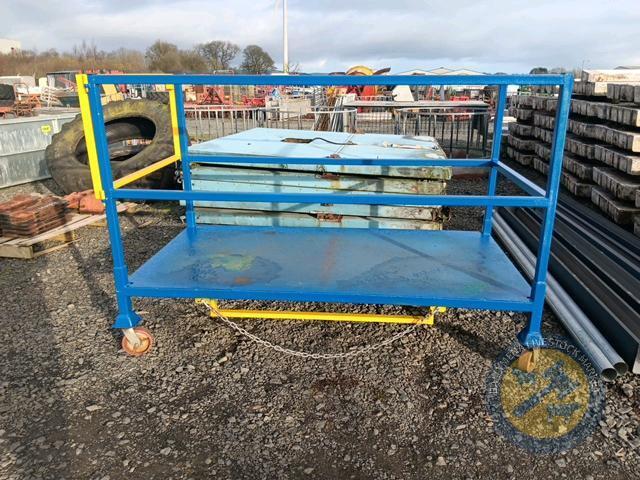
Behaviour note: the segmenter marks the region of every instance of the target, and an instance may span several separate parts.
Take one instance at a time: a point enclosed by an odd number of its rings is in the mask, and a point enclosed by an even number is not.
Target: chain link
[[[204,304],[209,308],[210,312],[215,313],[221,321],[240,334],[246,337],[255,343],[262,346],[284,354],[297,357],[328,360],[333,359],[342,359],[359,356],[392,344],[415,330],[418,324],[413,324],[407,328],[376,344],[367,345],[347,352],[337,353],[315,353],[292,349],[284,347],[263,339],[253,334],[242,327],[225,316],[218,310],[206,301]]]

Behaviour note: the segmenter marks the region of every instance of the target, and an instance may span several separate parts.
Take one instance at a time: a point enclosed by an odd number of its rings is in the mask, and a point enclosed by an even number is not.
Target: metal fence
[[[436,138],[444,150],[449,154],[455,151],[459,159],[463,153],[465,157],[480,155],[484,157],[488,154],[488,144],[490,121],[490,112],[486,109],[463,109],[457,108],[445,109],[430,107],[426,108],[412,108],[399,110],[395,124],[397,129],[395,133],[404,135],[429,136]]]
[[[362,108],[317,106],[297,111],[261,107],[214,105],[185,106],[190,139],[195,142],[210,140],[254,128],[274,128],[361,133],[371,133],[434,137],[450,156],[454,151],[457,156],[472,157],[488,155],[490,132],[490,112],[486,109],[451,107],[394,108],[386,107],[366,108],[365,113]]]
[[[276,108],[212,105],[208,106],[186,106],[185,111],[190,136],[193,141],[198,142],[217,138],[254,128],[272,128],[325,131],[341,131],[352,132],[356,131],[356,110],[352,108],[311,107],[310,109],[295,111]]]

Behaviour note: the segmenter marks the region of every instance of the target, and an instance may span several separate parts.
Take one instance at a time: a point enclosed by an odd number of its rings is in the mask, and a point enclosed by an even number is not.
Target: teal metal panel
[[[372,166],[330,166],[271,164],[261,165],[243,164],[254,168],[231,168],[224,166],[194,164],[191,171],[192,179],[191,186],[195,190],[265,193],[324,193],[332,191],[348,194],[362,192],[418,194],[439,194],[444,192],[444,179],[449,178],[451,169],[447,167],[404,168]],[[446,157],[433,138],[369,134],[354,134],[339,132],[318,132],[302,130],[256,128],[233,135],[191,146],[190,154],[236,156],[268,156],[322,158],[330,156],[345,158],[371,158],[430,159]],[[413,207],[380,205],[255,203],[251,202],[205,202],[195,202],[198,207],[275,212],[319,213],[350,217],[371,217],[406,220],[439,221],[441,217],[438,207]],[[313,139],[317,137],[324,139],[305,143],[289,143],[283,139]],[[343,175],[345,169],[352,175]],[[326,177],[337,174],[337,178]]]
[[[378,166],[361,166],[339,165],[289,165],[285,163],[274,163],[272,164],[260,164],[260,168],[269,169],[285,169],[289,170],[319,173],[328,173],[357,175],[380,176],[442,180],[449,180],[451,177],[451,168],[429,167],[400,167]],[[256,168],[255,164],[238,162],[232,165],[239,166]],[[219,165],[228,166],[228,164],[216,164]]]
[[[442,159],[447,158],[433,137],[424,137],[377,134],[354,134],[339,132],[324,132],[301,130],[256,128],[232,135],[190,146],[189,153],[197,155],[218,156],[302,157],[309,158],[321,158],[334,157],[344,159],[360,159],[364,158],[381,159]],[[449,179],[451,175],[451,167],[411,167],[349,166],[346,161],[344,166],[296,165],[288,165],[284,163],[261,164],[259,168],[278,169],[371,175],[378,175],[427,179]],[[318,137],[325,140],[315,140],[310,143],[290,143],[283,141],[288,138],[303,139],[312,139]],[[255,165],[240,162],[235,165],[255,167]]]
[[[284,191],[302,193],[321,193],[325,190],[342,190],[366,192],[414,194],[437,194],[444,193],[447,182],[440,180],[403,179],[377,176],[362,176],[331,174],[319,174],[281,170],[231,168],[193,165],[191,171],[192,179],[199,181],[200,188],[208,186],[210,190],[222,190],[235,191],[234,184],[267,185],[272,187],[272,191]],[[283,187],[288,189],[277,190]]]
[[[249,210],[259,210],[279,212],[320,213],[354,216],[408,219],[426,220],[431,221],[440,219],[440,207],[413,207],[378,205],[336,204],[280,203],[246,202],[231,202],[197,201],[193,203],[198,207],[206,207]],[[198,188],[197,182],[195,182],[194,190]]]
[[[230,225],[241,226],[241,225],[271,227],[312,227],[335,228],[373,228],[419,230],[442,230],[442,224],[438,221],[429,221],[375,217],[335,216],[325,217],[302,213],[280,212],[270,212],[250,210],[219,209],[213,208],[196,208],[196,221],[200,224]]]

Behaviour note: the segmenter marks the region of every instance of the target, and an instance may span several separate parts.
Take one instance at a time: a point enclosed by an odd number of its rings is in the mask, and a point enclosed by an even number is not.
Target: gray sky
[[[396,72],[413,68],[466,67],[485,71],[528,72],[532,66],[610,68],[620,65],[640,65],[640,0],[456,0],[289,0],[290,60],[309,72],[340,70],[355,64],[364,64],[376,68],[390,66]],[[266,48],[280,67],[282,60],[282,20],[279,0],[252,0],[1,0],[0,37],[22,40],[23,48],[66,50],[86,39],[104,50],[125,47],[143,50],[157,39],[171,41],[184,48],[210,40],[230,40],[242,46],[254,43]]]

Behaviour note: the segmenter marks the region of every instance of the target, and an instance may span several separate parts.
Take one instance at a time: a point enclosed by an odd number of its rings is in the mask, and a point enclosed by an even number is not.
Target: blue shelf
[[[329,229],[216,226],[198,226],[196,230],[184,230],[129,277],[126,293],[133,296],[187,298],[242,299],[439,306],[531,311],[530,287],[493,239],[478,232],[349,229]]]

